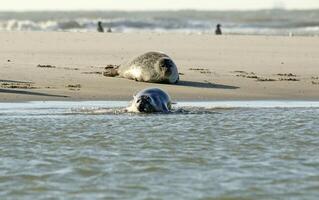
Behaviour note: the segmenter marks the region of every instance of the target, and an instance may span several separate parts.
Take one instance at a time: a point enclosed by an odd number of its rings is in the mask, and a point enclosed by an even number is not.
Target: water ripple
[[[10,113],[6,116],[0,116],[0,160],[0,195],[5,199],[45,199],[50,198],[65,199],[145,199],[149,198],[172,199],[316,199],[318,195],[319,153],[319,108],[233,108],[221,109],[202,107],[182,107],[167,115],[162,114],[142,115],[116,112],[117,108],[101,113],[89,113],[93,111],[64,109],[57,112],[50,110],[40,110],[38,116],[36,108],[31,115]],[[93,109],[100,110],[104,106]]]

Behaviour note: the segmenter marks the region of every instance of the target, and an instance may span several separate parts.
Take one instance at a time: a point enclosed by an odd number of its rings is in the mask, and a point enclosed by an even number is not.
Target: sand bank
[[[0,101],[59,100],[129,100],[134,92],[146,87],[160,87],[169,92],[175,101],[187,100],[319,100],[319,37],[281,37],[259,36],[227,36],[144,33],[111,34],[97,33],[1,32],[0,37]],[[171,56],[178,66],[181,82],[177,85],[170,85],[145,83],[119,78],[105,77],[101,74],[107,64],[120,64],[137,55],[154,50],[164,52]]]

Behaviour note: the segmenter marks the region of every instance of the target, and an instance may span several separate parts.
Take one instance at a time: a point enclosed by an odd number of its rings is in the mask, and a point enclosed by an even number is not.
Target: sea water
[[[240,11],[200,11],[192,10],[170,11],[71,11],[48,11],[26,12],[0,12],[0,31],[59,31],[88,32],[97,31],[97,24],[100,20],[106,31],[110,27],[113,32],[168,32],[206,34],[213,34],[217,24],[222,24],[222,29],[224,34],[243,34],[272,35],[294,35],[319,36],[319,24],[317,19],[319,18],[319,10],[292,10],[274,9],[272,10]]]
[[[319,102],[267,101],[222,101],[218,102],[182,102],[175,105],[172,114],[134,114],[123,111],[128,102],[46,102],[0,103],[0,199],[7,199],[161,199],[312,199],[316,200],[319,195]]]

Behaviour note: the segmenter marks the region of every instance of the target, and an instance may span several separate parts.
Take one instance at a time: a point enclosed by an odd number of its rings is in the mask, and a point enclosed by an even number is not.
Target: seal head
[[[177,83],[179,80],[179,76],[176,65],[175,64],[169,57],[165,57],[160,59],[159,58],[158,64],[155,65],[156,69],[160,75],[159,80],[163,79],[162,80],[163,82],[172,83]]]
[[[146,95],[142,95],[138,97],[136,101],[136,106],[138,111],[141,112],[149,113],[156,112],[156,108],[152,99],[152,98]]]
[[[132,101],[131,106],[126,109],[130,112],[132,112],[151,113],[160,112],[165,113],[169,113],[171,109],[171,100],[168,94],[162,90],[158,88],[150,88],[141,91],[137,93]]]

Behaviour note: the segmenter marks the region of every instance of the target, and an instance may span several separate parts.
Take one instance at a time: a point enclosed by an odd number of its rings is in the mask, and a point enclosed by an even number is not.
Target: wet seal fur
[[[172,104],[170,96],[164,91],[158,88],[149,88],[141,91],[134,95],[131,104],[126,110],[129,112],[151,113],[161,112],[162,113],[169,113],[171,110],[171,106]]]
[[[167,83],[174,84],[179,81],[179,75],[177,67],[171,58],[167,55],[161,52],[148,52],[137,57],[126,63],[122,64],[118,66],[109,65],[104,69],[106,70],[103,74],[104,76],[108,76],[112,77],[117,76],[124,78],[131,79],[138,81],[144,82],[163,83]]]

